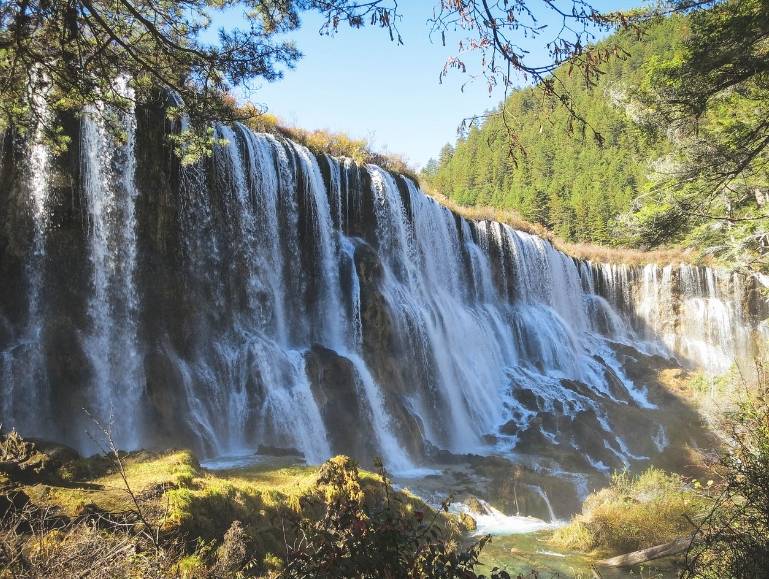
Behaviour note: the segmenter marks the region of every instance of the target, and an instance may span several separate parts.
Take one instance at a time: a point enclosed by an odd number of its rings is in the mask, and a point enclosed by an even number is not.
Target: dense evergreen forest
[[[730,261],[737,253],[742,258],[761,243],[752,219],[717,224],[669,205],[659,189],[685,190],[675,170],[684,156],[690,156],[691,142],[655,110],[652,93],[659,93],[658,78],[680,62],[692,21],[681,15],[659,20],[640,34],[626,29],[605,40],[604,44],[621,47],[620,55],[602,65],[603,74],[593,86],[587,86],[579,73],[565,65],[555,74],[568,90],[571,107],[584,117],[586,124],[577,123],[566,107],[543,95],[539,88],[528,87],[515,91],[502,105],[482,116],[483,122],[462,133],[454,145],[445,145],[438,159],[429,161],[421,176],[429,186],[461,205],[483,205],[515,210],[528,220],[544,225],[564,240],[619,246],[650,247],[675,244],[698,248]],[[712,131],[726,131],[751,105],[751,98],[738,89],[715,110],[699,120]],[[733,199],[725,202],[730,215],[756,216],[766,187],[766,173],[744,176],[747,191],[736,204]]]
[[[527,219],[549,227],[566,240],[618,244],[627,243],[625,231],[615,227],[616,218],[629,209],[647,183],[652,161],[667,151],[668,145],[665,137],[635,122],[629,103],[633,89],[642,85],[651,65],[672,55],[683,35],[686,19],[670,18],[653,27],[640,39],[629,31],[619,34],[627,56],[613,59],[605,65],[605,73],[595,87],[587,88],[579,77],[561,74],[571,94],[573,105],[605,139],[602,145],[588,133],[569,131],[573,120],[565,108],[555,106],[535,88],[526,88],[511,95],[504,106],[505,115],[490,114],[480,128],[474,127],[459,138],[455,146],[445,145],[437,162],[428,164],[423,174],[435,188],[460,204],[497,206],[517,210]],[[523,151],[510,151],[507,123],[516,133]]]

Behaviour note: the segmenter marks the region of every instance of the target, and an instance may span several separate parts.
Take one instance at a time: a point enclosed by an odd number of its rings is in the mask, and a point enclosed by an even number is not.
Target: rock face
[[[0,434],[0,489],[5,484],[48,482],[54,480],[60,480],[65,469],[80,458],[75,450],[65,446],[44,441],[23,440],[14,430],[6,434]],[[4,512],[1,505],[0,512]]]
[[[126,448],[188,446],[207,457],[265,449],[295,449],[313,463],[341,451],[369,464],[378,455],[394,470],[468,454],[504,454],[591,476],[658,457],[672,461],[699,435],[678,425],[695,420],[659,389],[649,369],[705,365],[715,370],[751,354],[755,340],[766,332],[767,305],[759,290],[762,280],[695,266],[638,267],[580,262],[560,253],[546,241],[495,222],[465,221],[423,194],[411,180],[376,168],[316,154],[297,144],[239,126],[215,128],[223,142],[210,157],[190,167],[180,166],[166,136],[181,127],[165,119],[162,101],[120,116],[128,139],[118,142],[90,115],[64,120],[73,143],[62,158],[6,133],[0,173],[0,420],[25,434],[57,440],[85,452],[93,451],[91,416],[110,423],[118,443]],[[513,485],[512,497],[538,511],[545,508],[539,493]]]
[[[374,456],[377,452],[372,440],[358,435],[362,431],[370,431],[372,419],[360,395],[359,380],[354,366],[349,360],[322,346],[314,345],[306,355],[308,374],[314,396],[324,423],[329,429],[329,442],[333,452],[353,456]]]

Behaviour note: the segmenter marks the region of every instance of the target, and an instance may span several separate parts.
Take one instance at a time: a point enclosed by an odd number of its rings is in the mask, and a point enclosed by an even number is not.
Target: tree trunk
[[[677,554],[687,549],[691,543],[692,537],[683,537],[675,540],[671,542],[641,550],[598,561],[596,564],[611,567],[627,567],[636,565],[660,558]]]

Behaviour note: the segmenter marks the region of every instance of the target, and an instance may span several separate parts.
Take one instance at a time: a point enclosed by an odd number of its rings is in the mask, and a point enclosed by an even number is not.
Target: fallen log
[[[660,558],[677,554],[686,550],[689,546],[691,542],[691,537],[683,537],[675,540],[671,542],[602,560],[597,561],[596,564],[609,567],[627,567],[636,565]]]

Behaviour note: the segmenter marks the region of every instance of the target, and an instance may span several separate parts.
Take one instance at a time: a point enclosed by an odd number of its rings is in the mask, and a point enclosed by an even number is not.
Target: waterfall
[[[94,108],[83,115],[79,135],[81,211],[61,225],[75,238],[85,221],[83,271],[73,272],[85,316],[68,318],[64,330],[82,354],[83,365],[53,382],[43,379],[48,359],[56,354],[37,346],[35,356],[17,353],[24,343],[41,343],[56,321],[46,310],[45,279],[67,266],[44,259],[48,211],[63,209],[48,194],[52,171],[48,151],[32,147],[27,157],[28,192],[35,224],[23,282],[30,315],[14,324],[13,339],[2,343],[2,419],[32,435],[49,435],[87,450],[85,436],[61,426],[79,420],[67,411],[52,408],[51,420],[38,420],[22,403],[21,391],[41,401],[78,397],[103,421],[111,418],[120,446],[188,445],[206,457],[251,453],[272,448],[295,449],[313,464],[341,451],[368,462],[378,455],[395,471],[408,471],[446,452],[509,455],[571,452],[576,470],[607,472],[626,465],[643,464],[672,444],[648,372],[653,364],[684,365],[719,372],[754,352],[769,312],[757,278],[697,266],[597,264],[570,258],[545,240],[494,221],[465,221],[423,193],[414,181],[376,167],[321,155],[281,137],[255,133],[243,125],[214,127],[218,144],[211,157],[186,168],[172,162],[160,128],[132,112]],[[105,116],[123,128],[123,139],[109,131]],[[7,281],[0,281],[3,296],[18,290]]]
[[[83,116],[81,134],[81,169],[83,193],[87,201],[91,278],[88,307],[91,326],[85,338],[85,351],[93,368],[91,407],[86,409],[104,427],[109,427],[115,440],[121,447],[131,449],[138,447],[141,415],[138,411],[143,389],[143,380],[137,332],[137,312],[140,300],[135,283],[135,273],[137,258],[137,227],[135,211],[137,192],[135,184],[135,117],[132,111],[103,110],[90,110]],[[117,143],[114,136],[108,133],[104,118],[113,115],[125,130],[125,143]],[[129,100],[133,97],[124,79],[120,79],[118,90]]]
[[[765,325],[751,322],[751,313],[745,310],[745,301],[750,298],[745,284],[762,285],[761,277],[746,278],[733,272],[684,264],[675,266],[650,264],[640,267],[615,264],[598,264],[584,274],[595,284],[603,289],[604,295],[627,326],[634,332],[630,337],[643,340],[647,346],[660,353],[675,355],[685,365],[718,373],[728,370],[733,364],[750,360],[756,349],[756,333],[765,333]]]
[[[549,519],[549,523],[553,524],[558,523],[558,519],[556,516],[550,501],[547,494],[541,486],[537,485],[532,485],[532,489],[535,493],[541,497],[545,504],[548,512]]]
[[[41,94],[35,97],[41,117],[28,151],[29,161],[25,177],[24,187],[27,191],[32,224],[32,240],[28,258],[24,268],[25,285],[28,289],[26,297],[26,317],[18,338],[0,352],[0,417],[5,428],[13,427],[23,431],[36,432],[43,436],[56,436],[55,430],[50,427],[51,414],[45,356],[42,342],[45,311],[45,305],[42,299],[46,256],[46,234],[48,227],[48,199],[50,192],[51,156],[47,145],[44,141],[42,125],[50,119],[50,113]]]

